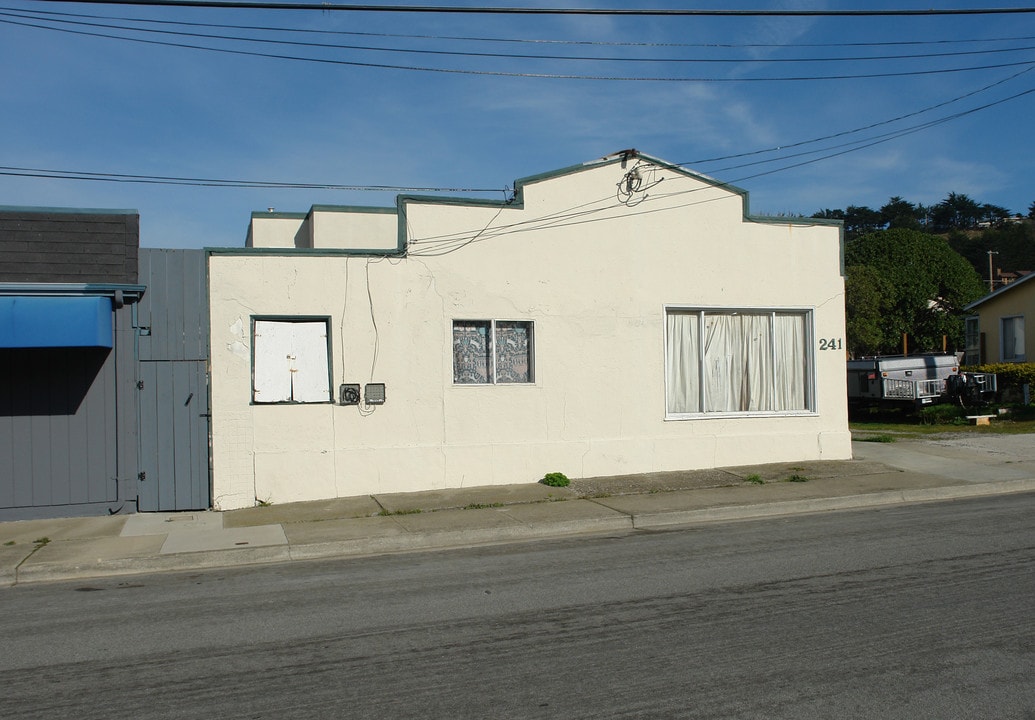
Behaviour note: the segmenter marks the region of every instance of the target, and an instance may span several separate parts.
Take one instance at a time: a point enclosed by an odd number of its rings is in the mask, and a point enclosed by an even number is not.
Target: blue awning
[[[111,298],[102,296],[0,296],[0,348],[96,347],[101,348],[113,348],[113,310]]]

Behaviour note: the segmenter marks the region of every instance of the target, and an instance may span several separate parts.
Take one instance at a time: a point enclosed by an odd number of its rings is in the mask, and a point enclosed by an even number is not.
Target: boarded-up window
[[[257,403],[307,403],[330,402],[332,398],[329,352],[329,321],[325,319],[253,319],[253,401]]]

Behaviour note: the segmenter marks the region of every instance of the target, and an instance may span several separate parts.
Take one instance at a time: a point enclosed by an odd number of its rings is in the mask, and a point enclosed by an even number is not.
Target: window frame
[[[707,306],[692,304],[665,304],[663,311],[663,330],[662,347],[664,354],[663,400],[666,421],[732,418],[817,416],[817,354],[815,340],[815,309],[811,307]],[[738,313],[769,316],[770,355],[772,359],[770,381],[775,389],[777,367],[775,359],[776,348],[774,341],[776,315],[791,315],[802,317],[802,348],[804,352],[802,372],[804,407],[800,409],[776,410],[700,410],[688,412],[670,410],[670,380],[673,376],[670,352],[670,339],[669,318],[671,314],[696,314],[700,338],[707,315],[733,315]],[[707,408],[707,387],[705,381],[705,345],[699,342],[697,347],[698,385],[698,407]]]
[[[251,374],[251,394],[250,405],[310,405],[333,404],[334,400],[333,387],[333,360],[331,328],[331,317],[327,315],[251,315],[250,320]],[[327,373],[326,381],[327,392],[326,397],[319,400],[297,400],[293,399],[283,400],[261,400],[256,398],[257,389],[256,384],[256,325],[261,322],[291,324],[314,323],[323,323],[325,328],[326,344],[326,353],[325,357]]]
[[[452,382],[453,387],[517,386],[530,386],[536,384],[535,357],[535,321],[528,319],[500,318],[477,318],[466,316],[451,319],[449,327],[451,358]],[[489,355],[491,378],[485,382],[461,382],[457,378],[456,330],[458,324],[487,324],[490,349]],[[497,337],[497,323],[521,324],[527,326],[528,340],[528,381],[502,381],[498,380],[499,372],[496,336]]]
[[[980,315],[971,315],[964,318],[964,365],[979,365],[981,360],[980,355],[981,340],[980,319]]]
[[[1024,314],[1014,314],[1016,315],[1003,316],[999,318],[999,352],[1001,362],[1020,363],[1026,362],[1026,357],[1025,318]],[[1015,323],[1020,326],[1021,346],[1021,350],[1019,354],[1013,355],[1007,358],[1006,351],[1006,330],[1007,322]]]

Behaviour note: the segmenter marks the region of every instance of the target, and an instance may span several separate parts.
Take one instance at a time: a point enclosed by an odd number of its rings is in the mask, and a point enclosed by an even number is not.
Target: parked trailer
[[[850,404],[911,404],[917,407],[946,402],[977,403],[994,399],[997,388],[995,375],[986,373],[961,373],[956,356],[950,354],[931,355],[866,357],[847,361],[848,385],[848,396]]]

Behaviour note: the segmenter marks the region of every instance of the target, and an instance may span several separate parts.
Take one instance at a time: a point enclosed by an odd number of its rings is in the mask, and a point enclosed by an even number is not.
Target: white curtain
[[[694,311],[671,311],[667,319],[667,379],[668,409],[669,413],[784,411],[807,409],[806,387],[807,361],[805,342],[807,315],[800,313],[746,312],[703,312],[703,338],[699,338],[702,313]],[[703,366],[699,363],[703,341]]]
[[[701,411],[700,401],[699,334],[699,313],[679,312],[674,311],[667,314],[667,354],[666,371],[667,405],[669,413],[695,413]]]
[[[705,381],[706,411],[711,412],[730,412],[767,410],[772,409],[772,350],[770,332],[770,315],[745,313],[706,313],[705,318],[705,356],[706,376]]]
[[[1003,346],[1002,359],[1005,361],[1014,361],[1024,359],[1025,351],[1025,345],[1023,317],[1012,317],[1010,318],[1004,318],[1001,322],[1003,340],[1002,341]]]
[[[806,382],[807,358],[805,348],[805,316],[801,314],[786,314],[776,313],[774,317],[775,379],[775,403],[772,410],[807,410]]]

